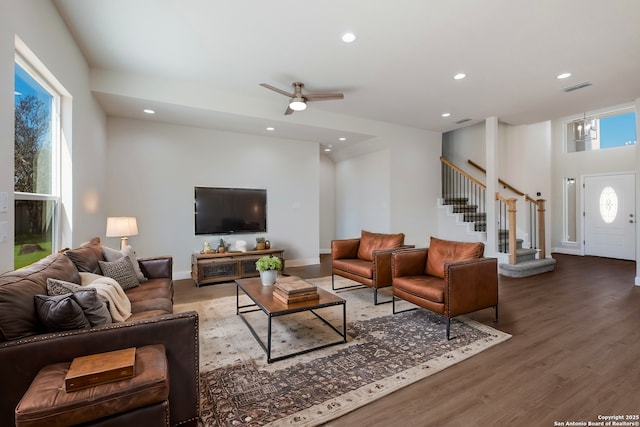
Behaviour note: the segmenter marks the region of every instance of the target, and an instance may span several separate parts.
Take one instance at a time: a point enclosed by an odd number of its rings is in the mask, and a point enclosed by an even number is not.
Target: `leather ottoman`
[[[113,426],[169,425],[169,409],[168,405],[169,385],[168,368],[164,346],[160,344],[136,348],[135,374],[132,378],[94,386],[81,390],[70,392],[65,391],[65,377],[71,362],[52,364],[41,369],[18,404],[15,411],[15,421],[17,427],[36,426],[55,426],[88,425]]]

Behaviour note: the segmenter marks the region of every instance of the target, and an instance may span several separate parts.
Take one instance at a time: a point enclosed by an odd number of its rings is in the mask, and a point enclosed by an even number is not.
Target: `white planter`
[[[265,271],[260,271],[260,275],[261,279],[263,285],[267,286],[272,285],[276,282],[277,272],[279,271],[275,270],[263,270]]]

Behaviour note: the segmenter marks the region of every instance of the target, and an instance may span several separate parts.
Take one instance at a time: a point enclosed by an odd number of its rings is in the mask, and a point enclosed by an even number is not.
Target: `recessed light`
[[[144,109],[143,112],[147,114],[155,114],[155,111],[151,109]]]
[[[451,116],[451,113],[444,113],[443,112],[442,117],[447,117]]]
[[[345,141],[348,139],[345,137],[341,137],[340,136],[339,141]]]
[[[452,77],[456,80],[460,80],[465,78],[466,76],[466,74],[464,73],[459,73],[453,76],[455,77]]]
[[[559,74],[556,78],[559,79],[563,79],[567,78],[571,76],[571,73],[566,72],[566,73]]]
[[[273,127],[267,127],[266,130],[269,131],[273,131],[276,129]]]
[[[349,32],[342,35],[342,41],[346,43],[353,43],[351,42],[355,41],[356,37],[354,33]]]
[[[331,149],[329,148],[325,148],[324,151],[327,152],[331,152]]]

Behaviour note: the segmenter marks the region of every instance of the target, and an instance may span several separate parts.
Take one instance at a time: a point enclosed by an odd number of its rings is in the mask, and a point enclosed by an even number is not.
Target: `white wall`
[[[359,237],[362,230],[381,233],[400,232],[390,228],[390,163],[388,150],[383,150],[342,161],[336,164],[336,238],[341,239]]]
[[[320,196],[319,213],[320,253],[331,253],[331,240],[335,239],[336,226],[336,222],[335,177],[335,166],[332,160],[326,155],[320,154]]]
[[[75,246],[95,235],[97,230],[104,230],[105,218],[104,214],[106,121],[103,113],[90,92],[88,67],[79,50],[51,2],[36,0],[0,1],[0,112],[0,191],[6,191],[11,195],[9,212],[0,214],[0,221],[8,221],[10,234],[8,241],[0,243],[0,271],[13,269],[13,168],[14,135],[13,106],[15,37],[19,37],[52,74],[70,95],[64,103],[72,109],[72,117],[64,116],[62,120],[66,150],[62,157],[73,161],[73,169],[67,164],[64,171],[68,179],[63,195],[65,201],[62,246]]]
[[[359,237],[362,230],[384,233],[405,233],[405,243],[424,247],[428,242],[429,236],[437,234],[437,216],[436,203],[440,188],[440,172],[441,134],[414,129],[389,126],[389,129],[381,129],[381,136],[366,143],[380,149],[336,162],[336,239]]]
[[[250,248],[255,242],[255,237],[263,236],[271,240],[272,247],[284,249],[288,266],[318,263],[319,233],[320,166],[318,145],[314,143],[288,140],[128,119],[110,118],[108,122],[108,216],[137,216],[139,235],[130,237],[129,241],[139,256],[170,255],[174,257],[174,274],[176,278],[188,277],[191,253],[202,249],[205,239],[215,243],[220,236],[194,236],[193,194],[194,185],[267,189],[268,207],[268,233],[224,236],[227,241],[246,240]],[[118,247],[118,238],[107,239],[107,245]]]

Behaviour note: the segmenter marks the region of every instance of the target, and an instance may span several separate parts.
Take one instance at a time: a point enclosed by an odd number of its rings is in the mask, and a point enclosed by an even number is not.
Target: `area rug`
[[[510,335],[464,317],[453,319],[451,330],[455,339],[447,341],[445,337],[445,318],[421,309],[393,315],[391,303],[374,306],[372,289],[362,288],[337,293],[347,301],[347,343],[329,347],[269,364],[265,353],[236,312],[236,296],[175,306],[176,311],[198,311],[200,320],[200,362],[201,426],[315,426],[329,421],[414,382],[427,377],[508,339]],[[299,313],[273,319],[272,357],[335,341],[340,337],[312,313]],[[263,340],[267,338],[267,316],[258,310],[245,316]],[[319,310],[322,316],[340,329],[342,321],[342,307],[336,306]],[[308,280],[327,290],[331,290],[331,277]],[[391,299],[390,288],[379,291],[379,300]],[[337,288],[355,283],[346,279],[336,278]],[[413,307],[408,303],[400,302],[399,309]],[[242,296],[241,304],[249,303],[248,297]]]

